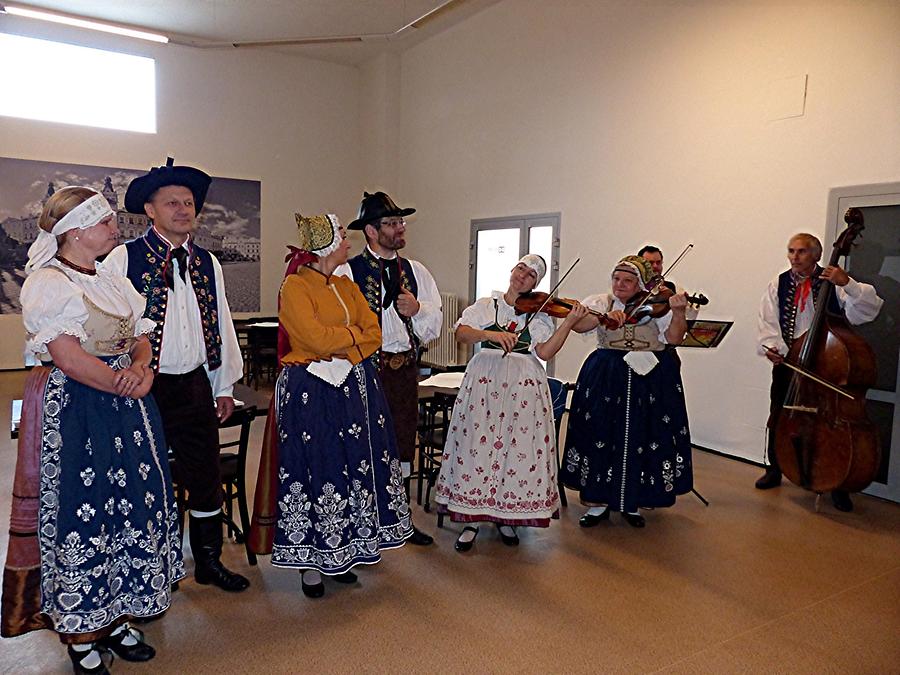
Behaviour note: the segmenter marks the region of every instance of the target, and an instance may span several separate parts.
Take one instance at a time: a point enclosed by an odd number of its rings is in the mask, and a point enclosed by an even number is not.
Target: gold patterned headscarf
[[[321,257],[326,256],[338,248],[342,240],[339,232],[340,224],[336,215],[330,214],[310,216],[304,216],[295,212],[295,217],[298,229],[299,246],[302,250],[307,251]]]
[[[617,264],[613,271],[622,271],[634,274],[638,277],[639,284],[642,290],[647,290],[647,285],[653,275],[653,271],[650,262],[638,256],[630,255],[621,259]]]

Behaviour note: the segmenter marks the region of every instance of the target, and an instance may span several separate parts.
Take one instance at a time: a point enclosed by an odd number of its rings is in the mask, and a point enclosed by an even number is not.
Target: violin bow
[[[852,400],[855,400],[853,395],[813,373],[783,358],[781,364],[796,372],[829,389]],[[765,348],[772,353],[778,354],[776,349],[769,347]],[[791,406],[783,406],[786,408],[791,408]]]
[[[671,272],[673,268],[677,266],[682,259],[693,247],[693,243],[689,243],[679,255],[659,277],[659,280],[647,292],[645,299],[630,312],[626,317],[626,319],[632,318],[638,310],[646,304],[649,299],[665,282],[666,275]]]

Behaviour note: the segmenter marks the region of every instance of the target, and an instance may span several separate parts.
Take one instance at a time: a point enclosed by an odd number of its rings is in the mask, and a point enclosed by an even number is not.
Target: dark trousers
[[[383,365],[380,373],[381,379],[388,404],[393,419],[399,456],[402,462],[413,462],[415,458],[415,450],[418,416],[418,365],[414,362],[395,370]]]
[[[767,425],[767,455],[769,464],[776,470],[780,470],[777,455],[775,451],[775,430],[783,408],[792,377],[792,370],[781,364],[774,366],[772,370],[772,381],[770,389],[770,413]]]
[[[157,374],[151,391],[160,409],[166,440],[175,457],[173,471],[174,479],[188,491],[187,508],[207,513],[220,508],[223,500],[219,463],[219,434],[215,403],[207,374],[202,366],[193,371],[180,375]]]

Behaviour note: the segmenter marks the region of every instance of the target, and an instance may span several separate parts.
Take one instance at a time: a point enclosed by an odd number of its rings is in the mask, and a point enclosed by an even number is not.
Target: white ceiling
[[[363,41],[298,45],[240,46],[241,49],[275,49],[308,57],[348,64],[359,64],[385,51],[400,51],[465,19],[498,0],[119,0],[29,0],[22,2],[11,0],[8,4],[44,9],[162,32],[175,42],[202,48],[234,49],[233,43],[270,42],[350,36],[361,36]]]

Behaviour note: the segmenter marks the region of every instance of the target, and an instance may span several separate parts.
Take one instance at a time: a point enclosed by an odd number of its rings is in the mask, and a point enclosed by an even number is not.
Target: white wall
[[[39,160],[133,168],[147,168],[164,163],[167,154],[173,154],[177,162],[199,166],[213,175],[262,181],[261,246],[262,312],[275,312],[286,244],[296,242],[295,209],[305,213],[336,212],[344,219],[354,216],[361,186],[359,101],[360,75],[359,69],[259,50],[206,51],[170,45],[164,46],[54,27],[3,16],[1,31],[94,46],[152,57],[157,60],[158,134],[152,135],[94,129],[0,117],[0,156]],[[110,105],[129,105],[128,82],[105,82],[102,73],[69,73],[62,63],[58,72],[47,74],[47,105],[64,104],[53,99],[53,77],[83,77],[85,85],[107,93]],[[0,316],[0,368],[21,367],[23,336],[20,315]]]
[[[671,276],[683,287],[704,292],[712,299],[706,317],[734,319],[737,325],[719,349],[703,353],[681,350],[694,443],[761,461],[770,369],[755,353],[755,322],[759,299],[768,280],[785,267],[784,248],[790,234],[803,229],[825,236],[826,193],[833,186],[900,180],[900,4],[893,2],[601,2],[506,0],[404,53],[401,64],[400,198],[419,207],[409,252],[429,265],[442,289],[468,297],[468,231],[471,218],[562,211],[562,263],[583,258],[561,293],[575,298],[607,289],[610,270],[619,257],[650,241],[660,245],[670,260],[690,241],[696,249]],[[786,101],[773,95],[773,81],[807,73],[810,79],[804,116],[771,122],[771,110]],[[558,359],[557,373],[573,379],[591,344],[573,338]]]

